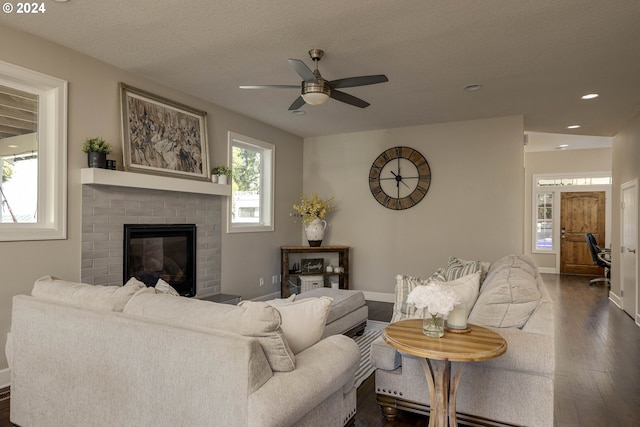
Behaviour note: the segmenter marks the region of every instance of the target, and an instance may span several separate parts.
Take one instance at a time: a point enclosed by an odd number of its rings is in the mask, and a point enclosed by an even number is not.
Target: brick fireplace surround
[[[83,283],[99,285],[123,285],[123,224],[197,224],[196,249],[196,284],[197,296],[202,297],[221,293],[221,208],[223,196],[156,189],[115,186],[111,185],[97,185],[83,177],[82,204],[82,248],[81,279]]]

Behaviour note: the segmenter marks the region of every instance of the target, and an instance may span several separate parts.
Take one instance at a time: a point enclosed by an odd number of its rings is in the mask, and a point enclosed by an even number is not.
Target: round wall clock
[[[372,164],[369,175],[369,185],[373,196],[379,203],[389,209],[398,210],[408,209],[421,201],[428,191],[431,180],[431,172],[428,162],[422,154],[412,148],[399,146],[388,149],[379,155]]]

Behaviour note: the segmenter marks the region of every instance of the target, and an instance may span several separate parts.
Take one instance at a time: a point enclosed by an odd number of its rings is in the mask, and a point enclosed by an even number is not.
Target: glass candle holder
[[[448,313],[446,325],[448,329],[458,329],[462,330],[467,328],[467,305],[465,302],[461,302],[454,307],[452,311]]]

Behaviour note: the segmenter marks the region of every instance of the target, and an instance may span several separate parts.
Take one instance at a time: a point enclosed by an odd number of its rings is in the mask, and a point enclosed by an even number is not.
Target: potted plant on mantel
[[[102,137],[98,137],[94,138],[87,138],[83,146],[82,151],[88,154],[88,166],[92,168],[106,168],[107,163],[106,158],[107,154],[111,153],[112,148]]]
[[[212,172],[212,182],[222,184],[227,184],[228,178],[231,174],[231,169],[225,165],[221,165],[212,169],[211,174]]]

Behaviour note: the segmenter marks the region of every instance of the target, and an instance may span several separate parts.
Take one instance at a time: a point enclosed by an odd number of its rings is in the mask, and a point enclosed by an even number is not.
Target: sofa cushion
[[[139,290],[145,288],[144,284],[134,278],[130,279],[124,286],[111,286],[91,285],[82,283],[70,282],[56,279],[51,276],[45,276],[35,281],[31,294],[34,297],[66,303],[81,307],[105,311],[112,311],[121,312],[132,296]]]
[[[297,296],[297,301],[308,298],[325,296],[332,299],[331,307],[330,307],[326,323],[329,324],[353,312],[366,305],[366,301],[362,291],[354,290],[336,289],[323,287],[305,292]]]
[[[175,296],[180,296],[180,294],[168,283],[161,278],[159,278],[155,286],[156,291],[160,293],[162,293]]]
[[[513,327],[522,328],[538,305],[541,299],[541,295],[535,273],[530,264],[516,257],[505,260],[500,260],[501,264],[496,270],[492,267],[482,288],[479,296],[469,316],[469,322],[487,326],[505,328]]]
[[[291,302],[286,302],[280,301],[275,303],[272,301],[261,302],[247,301],[242,301],[237,305],[241,306],[262,305],[266,304],[272,306],[277,309],[280,314],[282,321],[282,330],[289,345],[294,354],[297,354],[317,343],[322,337],[327,320],[327,316],[332,302],[331,298],[325,297],[307,298]]]
[[[226,331],[249,337],[254,337],[259,341],[273,371],[287,372],[295,369],[295,357],[284,336],[281,326],[281,318],[279,313],[274,307],[264,304],[237,306],[163,294],[143,292],[134,296],[125,307],[124,312],[158,320],[162,320],[191,327],[195,326]]]
[[[480,262],[478,261],[463,260],[453,256],[450,256],[446,267],[444,270],[444,274],[446,281],[452,281],[457,279],[474,273],[480,270]]]

